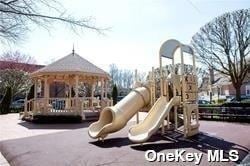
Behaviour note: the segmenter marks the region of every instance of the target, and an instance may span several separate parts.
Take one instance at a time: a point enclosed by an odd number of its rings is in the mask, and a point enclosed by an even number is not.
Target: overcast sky
[[[62,3],[68,10],[71,14],[77,17],[91,16],[95,18],[95,25],[102,27],[111,27],[110,31],[106,32],[106,35],[100,35],[90,30],[86,30],[81,36],[77,36],[65,27],[60,26],[56,26],[48,33],[46,30],[37,28],[28,34],[27,40],[17,46],[12,46],[12,49],[17,49],[24,53],[34,56],[39,64],[47,64],[72,52],[72,46],[74,42],[76,53],[87,59],[107,71],[110,63],[114,63],[120,68],[133,70],[137,68],[141,71],[148,71],[153,66],[158,66],[158,53],[161,45],[166,39],[174,38],[184,43],[189,43],[192,37],[199,29],[202,26],[217,16],[229,11],[250,7],[250,1],[246,0],[104,0],[63,0]]]

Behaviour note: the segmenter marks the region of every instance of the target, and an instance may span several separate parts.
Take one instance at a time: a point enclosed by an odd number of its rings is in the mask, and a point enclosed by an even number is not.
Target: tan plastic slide
[[[123,128],[132,117],[142,108],[147,105],[150,101],[150,90],[145,87],[140,87],[138,88],[137,88],[131,92],[123,99],[114,106],[104,108],[101,113],[98,121],[90,125],[89,128],[88,133],[90,137],[95,138],[102,138],[106,137],[109,133],[112,133],[117,131]]]
[[[140,123],[130,128],[129,132],[129,136],[128,134],[130,140],[137,143],[141,143],[147,141],[159,128],[161,124],[162,124],[172,107],[180,104],[180,96],[173,97],[169,102],[166,101],[166,97],[162,96],[156,102],[149,112],[146,118]]]

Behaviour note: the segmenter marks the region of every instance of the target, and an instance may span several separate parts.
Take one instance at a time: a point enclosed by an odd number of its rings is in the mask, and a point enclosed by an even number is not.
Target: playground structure
[[[104,108],[100,115],[100,117],[98,121],[90,125],[88,135],[93,138],[104,139],[109,134],[117,131],[123,128],[132,117],[137,113],[137,124],[133,126],[129,129],[128,137],[132,142],[141,143],[146,141],[161,128],[162,135],[165,131],[165,122],[167,122],[166,128],[170,130],[171,124],[176,131],[181,124],[181,120],[184,126],[183,131],[184,137],[191,137],[199,132],[198,110],[197,99],[197,93],[198,95],[195,61],[195,56],[193,50],[190,46],[182,44],[176,40],[172,39],[164,42],[160,49],[159,59],[160,79],[160,96],[156,101],[156,89],[158,88],[156,82],[154,68],[149,74],[149,80],[145,85],[141,85],[136,79],[135,84],[135,88],[122,100],[114,106]],[[191,54],[193,63],[191,73],[185,73],[184,68],[184,53]],[[172,64],[173,68],[171,72],[166,74],[163,73],[162,58],[167,58],[172,59]],[[176,63],[175,65],[174,55],[179,49],[181,62],[180,71],[175,71]],[[145,108],[150,108],[146,117],[143,121],[139,123],[139,116],[138,112]]]

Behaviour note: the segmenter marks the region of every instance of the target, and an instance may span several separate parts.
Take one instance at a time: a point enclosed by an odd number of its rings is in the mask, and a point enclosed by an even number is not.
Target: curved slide
[[[101,113],[98,121],[90,125],[89,128],[88,133],[90,137],[95,138],[102,138],[106,137],[109,133],[112,133],[117,131],[123,128],[132,117],[142,108],[147,105],[150,101],[150,90],[145,87],[140,87],[135,89],[131,92],[123,99],[114,106],[104,108]]]
[[[156,102],[149,112],[147,116],[144,120],[144,121],[130,128],[129,132],[129,136],[128,134],[130,140],[137,143],[141,143],[147,141],[159,128],[161,124],[162,124],[172,107],[180,104],[180,96],[176,96],[172,98],[169,102],[166,102],[166,97],[162,96]]]

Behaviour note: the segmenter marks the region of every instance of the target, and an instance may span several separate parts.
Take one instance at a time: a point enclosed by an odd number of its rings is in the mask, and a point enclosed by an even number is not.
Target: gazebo
[[[106,72],[75,53],[74,48],[72,53],[30,74],[34,85],[34,98],[27,100],[26,98],[25,106],[24,117],[32,118],[37,115],[48,116],[67,115],[72,116],[82,116],[82,119],[85,119],[85,112],[94,111],[99,110],[106,106],[112,106],[113,102],[107,98],[108,88],[110,77]],[[99,95],[97,98],[94,93],[96,89],[99,89]],[[85,92],[88,90],[90,93]]]

